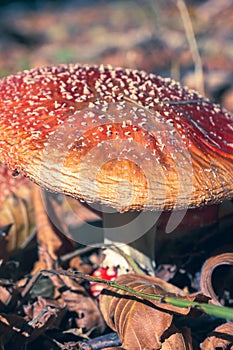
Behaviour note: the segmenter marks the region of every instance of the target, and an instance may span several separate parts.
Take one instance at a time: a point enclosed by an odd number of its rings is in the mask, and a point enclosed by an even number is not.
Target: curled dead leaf
[[[212,303],[217,305],[221,305],[215,292],[212,285],[212,276],[213,272],[218,266],[223,265],[233,265],[233,253],[224,253],[212,257],[206,260],[205,264],[203,265],[201,273],[200,282],[201,291],[212,299],[211,301]]]
[[[214,329],[214,330],[204,341],[200,346],[202,350],[229,350],[233,349],[233,323],[226,323],[221,325]]]
[[[123,349],[142,349],[146,350],[157,349],[177,349],[182,350],[189,349],[181,332],[176,329],[172,323],[173,319],[173,313],[177,313],[183,315],[187,314],[191,310],[179,307],[161,303],[154,300],[143,300],[135,297],[121,290],[117,290],[110,288],[100,296],[100,307],[105,320],[109,327],[117,332],[122,342]],[[132,274],[118,276],[116,282],[131,288],[138,292],[142,292],[161,296],[174,295],[178,294],[185,298],[183,291],[176,287],[160,279],[155,277]]]

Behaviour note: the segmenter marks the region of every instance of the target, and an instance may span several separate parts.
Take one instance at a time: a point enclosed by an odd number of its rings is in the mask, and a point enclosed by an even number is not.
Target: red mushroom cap
[[[177,82],[140,71],[100,66],[62,65],[29,70],[0,80],[0,161],[5,164],[13,171],[18,171],[49,190],[66,194],[90,202],[97,202],[112,206],[118,210],[143,209],[153,210],[194,207],[209,203],[214,203],[233,197],[233,117],[219,106],[210,102],[193,91],[181,87]]]

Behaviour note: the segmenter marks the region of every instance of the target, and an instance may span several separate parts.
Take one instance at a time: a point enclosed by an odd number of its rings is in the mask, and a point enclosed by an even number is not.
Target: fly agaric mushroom
[[[233,196],[233,117],[219,106],[202,97],[195,92],[181,87],[177,82],[140,71],[120,68],[74,65],[70,64],[35,69],[4,78],[0,82],[0,161],[8,166],[15,173],[21,173],[46,189],[74,197],[89,202],[95,202],[112,207],[121,212],[144,209],[157,211],[200,207],[202,205],[220,202]]]

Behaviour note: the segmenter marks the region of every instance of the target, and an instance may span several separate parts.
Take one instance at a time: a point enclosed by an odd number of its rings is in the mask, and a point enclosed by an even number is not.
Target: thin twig
[[[58,345],[58,347],[62,350],[76,350],[80,349],[85,350],[99,350],[109,348],[117,348],[122,344],[119,337],[117,333],[112,332],[95,338],[82,341],[82,340],[77,342],[73,341],[68,342],[64,344],[61,343],[54,339],[53,340],[54,343]]]
[[[195,70],[196,89],[201,93],[204,94],[204,79],[202,61],[200,56],[196,39],[193,27],[187,7],[184,0],[177,0],[177,8],[179,9],[181,17],[184,27],[190,50],[194,64]]]
[[[65,262],[72,259],[72,258],[83,255],[87,253],[93,252],[93,251],[101,248],[102,246],[99,244],[93,244],[92,246],[88,246],[81,248],[79,248],[69,253],[67,253],[63,255],[58,258],[61,263]]]
[[[98,350],[105,349],[111,347],[117,347],[121,345],[121,342],[117,333],[108,333],[110,334],[103,335],[96,338],[91,339],[88,343],[91,347],[92,350]]]

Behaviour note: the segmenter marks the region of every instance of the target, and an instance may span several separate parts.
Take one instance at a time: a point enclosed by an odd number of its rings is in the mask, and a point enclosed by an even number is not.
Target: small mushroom
[[[200,96],[197,92],[183,88],[177,82],[140,71],[127,69],[99,66],[75,65],[74,64],[45,67],[26,71],[4,78],[0,82],[0,161],[13,171],[21,173],[39,185],[49,190],[71,196],[89,203],[100,203],[121,212],[136,210],[162,211],[166,210],[195,208],[203,205],[217,203],[233,197],[233,116],[219,106]]]

